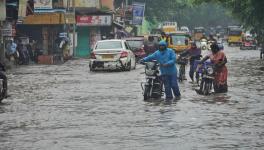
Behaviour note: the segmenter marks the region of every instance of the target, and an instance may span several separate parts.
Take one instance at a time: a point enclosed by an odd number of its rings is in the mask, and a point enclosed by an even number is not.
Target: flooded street
[[[264,77],[264,61],[259,61],[259,50],[249,50],[241,51],[237,48],[226,48],[229,75],[228,80],[229,90],[228,94],[220,94],[208,96],[197,95],[192,84],[187,81],[179,85],[182,95],[181,101],[166,106],[162,103],[149,103],[143,101],[142,92],[140,82],[144,81],[143,66],[138,64],[137,69],[130,72],[89,72],[88,60],[82,59],[69,61],[62,65],[41,65],[25,66],[8,71],[10,98],[4,100],[0,107],[0,149],[7,150],[88,150],[122,150],[134,149],[147,150],[202,149],[258,149],[264,149]]]

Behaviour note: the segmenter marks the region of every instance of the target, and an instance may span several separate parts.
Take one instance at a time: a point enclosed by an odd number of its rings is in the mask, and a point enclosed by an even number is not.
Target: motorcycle
[[[262,48],[264,47],[260,48],[260,59],[264,59],[264,48]]]
[[[202,39],[200,42],[201,51],[202,50],[207,50],[207,40],[206,39]]]
[[[178,78],[179,82],[183,82],[181,81],[185,80],[186,76],[185,78],[186,70],[185,68],[188,63],[188,58],[184,57],[179,57],[178,61],[177,59],[177,64],[179,64],[180,65],[179,70],[179,77]]]
[[[14,53],[9,55],[9,59],[12,63],[13,61],[13,63],[15,66],[19,65],[19,53],[20,52],[16,51]]]
[[[214,76],[214,71],[213,64],[209,61],[207,61],[205,62],[201,65],[197,67],[196,76],[196,81],[199,86],[199,90],[197,90],[197,93],[200,94],[205,95],[209,95],[211,92],[213,86]]]
[[[146,101],[152,98],[158,99],[162,97],[164,92],[163,89],[163,83],[160,74],[159,69],[159,65],[156,61],[152,61],[150,62],[146,62],[144,63],[145,67],[146,82],[142,82],[141,85],[141,87],[143,91],[144,100]]]
[[[5,92],[6,89],[2,88],[4,87],[4,80],[0,78],[0,104],[5,97],[6,90]]]
[[[210,50],[211,50],[211,45],[215,42],[213,41],[208,41],[207,45],[207,49]]]

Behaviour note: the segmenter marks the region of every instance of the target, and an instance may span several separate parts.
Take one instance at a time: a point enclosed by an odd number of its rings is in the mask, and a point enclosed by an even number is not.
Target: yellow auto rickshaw
[[[206,32],[205,31],[204,27],[196,27],[194,28],[193,39],[196,41],[200,41],[200,39],[204,36],[202,35]]]
[[[179,53],[185,50],[190,48],[191,44],[190,46],[190,38],[189,34],[185,32],[178,31],[175,33],[171,33],[169,36],[169,40],[170,38],[168,45],[168,47],[174,50],[175,50],[176,53]]]
[[[228,32],[227,30],[228,36],[228,44],[229,46],[233,45],[240,46],[242,42],[242,35],[243,37],[242,29],[240,28],[228,28]]]

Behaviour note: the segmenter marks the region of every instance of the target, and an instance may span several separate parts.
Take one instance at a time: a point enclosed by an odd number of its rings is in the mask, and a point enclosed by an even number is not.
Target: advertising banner
[[[52,0],[34,0],[34,9],[52,9]]]
[[[4,21],[6,18],[6,7],[5,0],[0,0],[0,13],[1,11],[0,16],[0,21]]]
[[[111,26],[112,22],[112,17],[108,15],[103,15],[99,16],[77,16],[77,25],[80,26]]]
[[[132,13],[133,17],[132,24],[137,25],[142,25],[144,17],[145,5],[145,3],[133,3]]]
[[[18,18],[20,19],[24,19],[22,18],[26,17],[27,5],[27,0],[20,0],[19,3]]]
[[[100,1],[98,0],[75,0],[75,7],[86,8],[100,8]],[[69,7],[73,7],[73,5],[72,0],[68,1],[69,0],[64,0],[63,2],[65,9],[67,6],[67,1],[69,5]]]

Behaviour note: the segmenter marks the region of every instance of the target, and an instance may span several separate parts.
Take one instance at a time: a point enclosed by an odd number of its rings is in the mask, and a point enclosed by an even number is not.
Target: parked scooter
[[[30,56],[27,48],[26,45],[22,45],[22,48],[20,52],[20,64],[27,65],[28,65],[30,60]]]
[[[146,82],[142,82],[141,85],[143,92],[144,100],[146,101],[151,99],[152,98],[161,98],[164,92],[163,91],[163,84],[159,71],[159,63],[158,65],[157,61],[153,61],[144,63],[145,64],[145,68]]]

